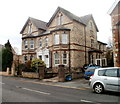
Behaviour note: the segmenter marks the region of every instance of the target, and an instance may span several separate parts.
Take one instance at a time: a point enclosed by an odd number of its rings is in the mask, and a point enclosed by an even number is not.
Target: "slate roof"
[[[113,4],[111,8],[109,9],[108,14],[110,14],[111,16],[111,14],[115,8],[118,4],[119,2],[120,4],[120,0],[116,0]]]
[[[21,35],[24,30],[28,22],[30,21],[39,29],[41,29],[46,30],[47,28],[46,24],[48,23],[45,22],[31,17],[29,17],[27,21],[23,27],[20,33]]]
[[[49,21],[47,25],[48,27],[56,15],[58,11],[60,11],[70,18],[72,20],[74,20],[84,25],[88,25],[87,24],[91,18],[92,20],[93,18],[93,21],[95,25],[97,31],[99,31],[96,25],[92,15],[91,14],[89,15],[84,16],[80,17],[79,17],[68,11],[60,7],[59,6]]]

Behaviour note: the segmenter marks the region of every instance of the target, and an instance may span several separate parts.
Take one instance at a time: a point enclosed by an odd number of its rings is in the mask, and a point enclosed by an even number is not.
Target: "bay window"
[[[45,46],[48,46],[48,38],[45,38]]]
[[[30,40],[30,48],[33,49],[34,49],[34,40]]]
[[[59,54],[58,53],[54,53],[54,62],[55,64],[59,64]]]
[[[57,35],[54,35],[54,44],[59,44],[59,40],[60,42],[59,38],[59,34],[55,34]]]
[[[67,64],[67,55],[68,54],[64,53],[62,55],[62,64]]]
[[[24,48],[27,49],[28,47],[28,41],[26,39],[24,42]]]
[[[42,47],[42,39],[40,39],[39,42],[39,46]]]
[[[68,44],[68,34],[62,34],[62,44]]]

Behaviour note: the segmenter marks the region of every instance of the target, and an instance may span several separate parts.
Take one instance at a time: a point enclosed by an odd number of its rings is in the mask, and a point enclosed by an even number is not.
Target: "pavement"
[[[58,78],[57,77],[46,79],[41,80],[37,79],[33,79],[20,77],[9,76],[5,76],[4,74],[3,78],[11,78],[15,80],[19,80],[29,82],[40,84],[48,85],[53,86],[63,87],[67,88],[82,89],[83,90],[90,89],[89,84],[89,80],[87,80],[83,78],[78,79],[74,79],[70,81],[60,82],[58,82]]]

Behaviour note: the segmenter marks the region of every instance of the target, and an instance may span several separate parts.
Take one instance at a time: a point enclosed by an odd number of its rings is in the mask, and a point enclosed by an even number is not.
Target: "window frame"
[[[35,40],[31,40],[30,40],[30,49],[34,49],[34,41]],[[31,43],[31,41],[32,41],[32,45]],[[33,46],[32,48],[31,46],[32,46]]]
[[[29,24],[28,27],[28,34],[31,34],[32,32],[32,24]]]
[[[68,63],[68,54],[67,53],[63,53],[62,55],[62,63],[63,65],[67,65]],[[66,54],[66,58],[65,59],[63,55]],[[64,63],[64,60],[66,60],[66,63]]]
[[[54,44],[56,45],[60,44],[60,35],[59,34],[55,34],[54,37]]]
[[[42,45],[42,39],[40,39],[39,42],[39,46],[41,49]]]
[[[24,40],[24,48],[27,49],[28,49],[28,40]]]
[[[49,37],[45,38],[45,45],[47,48],[48,44],[48,38]]]
[[[62,36],[61,43],[64,44],[68,44],[68,34],[63,33],[61,36]]]
[[[59,65],[60,59],[60,57],[58,53],[54,53],[54,63],[55,65]],[[55,56],[58,55],[57,57]],[[56,64],[56,62],[57,62],[57,63]]]

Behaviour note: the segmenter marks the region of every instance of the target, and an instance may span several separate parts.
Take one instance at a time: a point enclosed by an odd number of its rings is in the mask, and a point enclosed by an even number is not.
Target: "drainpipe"
[[[119,65],[120,67],[120,40],[119,42],[120,38],[120,24],[118,24],[118,56],[119,60],[118,58]]]
[[[85,41],[85,64],[87,64],[86,55],[86,29],[84,25],[84,29]]]
[[[69,33],[69,71],[71,74],[71,58],[70,45],[70,31]]]

